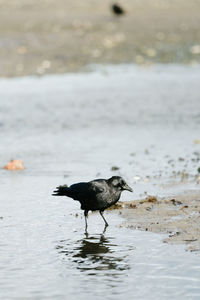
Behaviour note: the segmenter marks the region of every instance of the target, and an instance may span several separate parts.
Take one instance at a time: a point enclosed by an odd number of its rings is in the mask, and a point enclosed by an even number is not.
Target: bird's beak
[[[133,192],[132,188],[127,185],[129,184],[125,184],[123,187],[123,190],[127,190],[128,191]]]

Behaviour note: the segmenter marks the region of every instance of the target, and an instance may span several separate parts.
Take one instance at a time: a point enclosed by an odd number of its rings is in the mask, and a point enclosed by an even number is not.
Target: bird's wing
[[[91,195],[91,197],[97,196],[97,194],[104,192],[105,192],[106,187],[104,181],[100,180],[93,180],[95,181],[88,182],[88,189]]]
[[[104,188],[102,188],[100,183],[95,181],[90,181],[92,182],[83,182],[71,185],[68,189],[66,194],[67,196],[72,198],[75,200],[81,201],[81,202],[86,200],[89,199],[95,199],[97,195],[98,194],[104,191]]]
[[[95,181],[88,182],[87,185],[87,191],[85,195],[85,198],[82,198],[81,204],[81,208],[83,209],[92,210],[96,210],[100,209],[105,206],[102,202],[103,198],[106,196],[107,192],[107,185],[105,181],[103,180],[93,180]]]

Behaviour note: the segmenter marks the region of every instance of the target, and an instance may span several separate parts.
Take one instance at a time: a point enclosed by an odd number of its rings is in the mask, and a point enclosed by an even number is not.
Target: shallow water
[[[94,213],[89,216],[88,236],[84,232],[84,221],[78,203],[71,200],[51,196],[52,189],[59,184],[91,179],[95,177],[106,177],[116,174],[123,175],[134,189],[134,194],[124,192],[122,200],[135,199],[145,194],[169,195],[177,192],[199,188],[194,179],[198,165],[199,144],[193,141],[199,138],[200,113],[199,86],[200,67],[193,68],[178,66],[157,66],[150,69],[141,69],[134,66],[105,67],[92,73],[38,78],[5,79],[0,81],[0,162],[2,166],[12,158],[23,159],[26,169],[21,172],[11,172],[0,170],[1,207],[0,216],[1,235],[0,244],[0,294],[3,299],[89,299],[97,298],[120,299],[125,295],[129,299],[183,299],[200,299],[200,276],[199,257],[194,253],[185,252],[184,246],[170,245],[162,243],[164,236],[147,232],[135,231],[120,226],[124,222],[116,212],[106,212],[106,217],[110,225],[104,233],[103,222],[99,214]],[[180,175],[174,176],[173,170],[177,172],[186,170],[188,174],[187,181],[182,181]],[[120,169],[114,172],[110,170],[113,165],[117,165]]]
[[[110,225],[104,233],[103,219],[98,214],[94,213],[89,216],[89,223],[88,236],[84,232],[84,220],[80,211],[78,203],[64,199],[52,198],[49,192],[57,178],[44,176],[38,178],[21,175],[15,175],[11,174],[4,183],[3,188],[4,202],[1,209],[1,214],[5,217],[1,220],[0,265],[1,272],[0,280],[1,299],[83,299],[101,298],[105,295],[107,299],[120,299],[124,294],[130,299],[142,298],[147,299],[167,299],[171,297],[196,299],[200,296],[199,257],[195,255],[184,251],[184,246],[173,246],[162,243],[163,235],[149,233],[118,227],[122,224],[122,220],[116,213],[106,212],[106,217]]]
[[[22,158],[26,167],[25,175],[59,175],[69,179],[62,178],[61,182],[70,184],[75,181],[86,180],[96,177],[108,177],[114,174],[120,174],[125,177],[130,184],[137,186],[133,195],[125,195],[130,199],[139,197],[144,192],[166,195],[164,185],[173,181],[179,182],[178,187],[173,186],[172,191],[184,190],[186,183],[191,188],[196,188],[193,178],[197,173],[200,148],[199,144],[194,144],[195,139],[199,140],[200,116],[199,85],[200,67],[172,66],[156,66],[149,69],[145,69],[130,65],[126,66],[103,68],[95,72],[83,74],[71,74],[63,76],[30,77],[0,80],[0,139],[0,164],[3,165],[12,158]],[[183,186],[180,175],[185,171],[190,176]],[[116,166],[120,168],[117,172],[110,171],[112,166]]]

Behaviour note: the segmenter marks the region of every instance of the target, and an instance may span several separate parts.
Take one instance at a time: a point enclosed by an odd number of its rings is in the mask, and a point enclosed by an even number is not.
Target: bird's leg
[[[105,224],[104,229],[102,235],[102,237],[105,233],[108,226],[109,225],[106,226]]]
[[[87,233],[87,226],[88,228],[87,222],[88,214],[88,210],[84,210],[85,222],[85,230]]]
[[[99,211],[101,216],[102,216],[103,219],[105,223],[105,227],[109,226],[109,225],[106,220],[104,216],[103,215],[103,211]]]

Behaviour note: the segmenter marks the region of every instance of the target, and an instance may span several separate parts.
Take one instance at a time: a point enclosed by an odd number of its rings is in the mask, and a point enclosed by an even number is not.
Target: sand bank
[[[158,199],[157,197],[149,196],[145,199],[128,202],[119,202],[114,208],[120,209],[119,213],[126,221],[120,226],[125,226],[131,228],[160,233],[167,233],[169,236],[162,241],[166,243],[183,243],[187,245],[187,250],[192,251],[200,251],[200,193],[196,191],[197,192],[180,195],[174,197]]]

